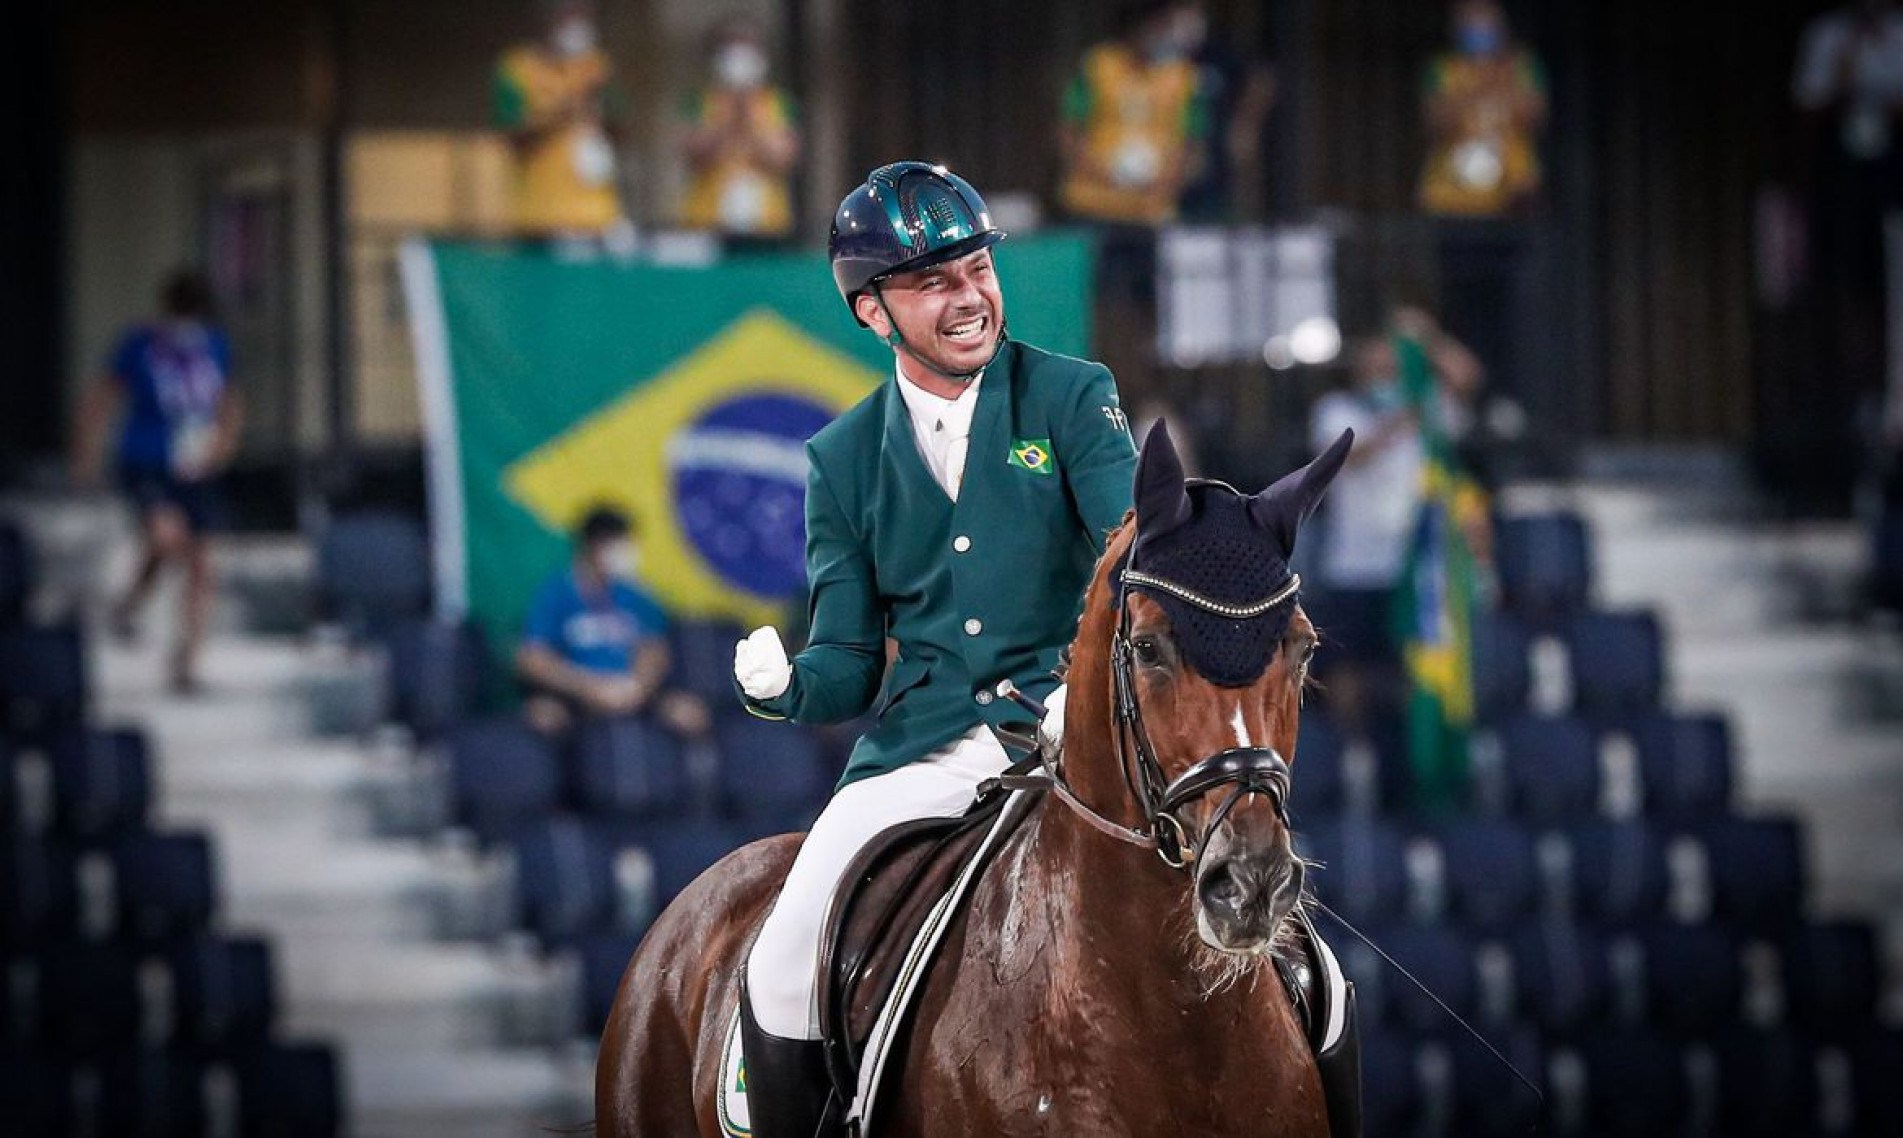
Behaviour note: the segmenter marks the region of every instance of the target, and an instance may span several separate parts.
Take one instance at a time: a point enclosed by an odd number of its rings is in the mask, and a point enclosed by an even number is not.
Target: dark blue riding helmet
[[[918,161],[899,161],[874,170],[862,185],[848,193],[837,209],[829,239],[829,254],[837,288],[850,310],[857,294],[889,276],[930,267],[994,245],[1006,235],[994,225],[983,199],[969,183],[942,166]]]

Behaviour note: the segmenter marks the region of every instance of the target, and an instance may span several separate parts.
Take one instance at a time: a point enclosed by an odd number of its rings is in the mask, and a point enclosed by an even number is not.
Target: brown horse
[[[1274,535],[1285,560],[1297,525],[1340,464],[1348,442],[1253,498],[1216,483],[1185,482],[1167,438],[1151,436],[1138,470],[1137,507],[1112,536],[1095,572],[1072,649],[1061,773],[1072,800],[1049,793],[974,889],[964,915],[949,930],[915,1012],[898,1086],[882,1103],[876,1132],[888,1135],[1327,1136],[1330,1124],[1314,1056],[1269,954],[1287,932],[1303,883],[1280,800],[1236,767],[1236,756],[1294,755],[1302,688],[1318,637],[1293,597],[1296,582],[1279,561],[1268,620],[1233,620],[1216,633],[1267,665],[1246,682],[1211,683],[1190,660],[1212,658],[1174,625],[1196,623],[1162,591],[1131,588],[1149,540],[1223,508]],[[630,963],[604,1034],[597,1071],[597,1129],[608,1137],[720,1136],[715,1104],[725,1032],[733,1017],[750,933],[769,907],[800,840],[789,834],[741,849],[698,878],[659,918]]]

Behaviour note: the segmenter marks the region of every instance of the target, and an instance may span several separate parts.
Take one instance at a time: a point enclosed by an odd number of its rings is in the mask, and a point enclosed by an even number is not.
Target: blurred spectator
[[[1832,341],[1822,375],[1806,413],[1821,416],[1813,432],[1837,445],[1825,445],[1824,463],[1834,451],[1839,482],[1846,485],[1855,472],[1847,467],[1859,403],[1877,399],[1884,376],[1885,216],[1903,209],[1903,10],[1888,0],[1859,0],[1813,18],[1800,39],[1792,94],[1810,129],[1809,226],[1818,299],[1825,307],[1824,325]]]
[[[1117,38],[1089,49],[1066,92],[1061,115],[1060,142],[1065,168],[1059,197],[1070,217],[1098,227],[1097,306],[1098,349],[1128,395],[1144,395],[1153,387],[1156,253],[1156,227],[1176,219],[1183,189],[1201,160],[1208,108],[1198,94],[1198,67],[1192,58],[1204,26],[1199,9],[1191,3],[1136,0],[1120,6]]]
[[[791,97],[768,81],[769,59],[763,38],[753,22],[735,18],[717,26],[708,39],[708,84],[689,98],[684,109],[689,127],[683,146],[692,177],[682,207],[682,223],[691,228],[717,231],[732,242],[781,241],[792,235],[793,220],[789,179],[800,148]]]
[[[1062,119],[1061,142],[1066,171],[1060,198],[1074,217],[1087,221],[1154,226],[1176,218],[1180,194],[1197,162],[1207,128],[1203,118],[1208,108],[1198,94],[1198,68],[1193,56],[1207,27],[1197,4],[1139,0],[1122,6],[1118,39],[1090,48],[1065,95]]]
[[[1319,398],[1311,413],[1310,445],[1320,450],[1349,428],[1357,433],[1353,449],[1331,489],[1322,518],[1322,539],[1316,570],[1322,594],[1314,608],[1327,644],[1327,679],[1331,703],[1351,719],[1360,711],[1366,669],[1397,667],[1399,650],[1390,627],[1390,600],[1403,570],[1424,496],[1425,457],[1419,422],[1403,391],[1394,336],[1407,336],[1421,344],[1439,381],[1435,412],[1450,435],[1456,435],[1484,375],[1475,355],[1420,309],[1403,308],[1394,313],[1392,334],[1365,339],[1354,348],[1348,385]]]
[[[1423,209],[1436,215],[1496,216],[1520,210],[1532,202],[1542,186],[1537,138],[1547,115],[1546,80],[1539,59],[1514,40],[1496,0],[1461,0],[1452,8],[1452,31],[1456,47],[1432,60],[1426,79],[1424,110],[1430,147],[1420,189]]]
[[[631,582],[638,558],[635,533],[626,516],[604,506],[589,512],[577,530],[572,563],[548,577],[532,602],[516,658],[517,673],[529,690],[523,709],[531,725],[552,735],[566,732],[579,717],[633,715],[651,711],[669,728],[685,735],[701,735],[709,729],[709,714],[699,699],[685,693],[663,690],[672,663],[666,641],[667,619],[658,605]]]
[[[515,155],[514,212],[516,226],[523,234],[550,237],[559,253],[575,256],[632,251],[633,233],[620,204],[616,181],[617,160],[611,134],[625,100],[612,80],[612,64],[598,45],[593,4],[587,0],[542,0],[548,23],[543,40],[513,46],[500,60],[493,82],[493,118],[497,127],[510,133]]]
[[[1237,50],[1227,37],[1210,37],[1206,8],[1203,4],[1185,4],[1184,33],[1197,68],[1197,96],[1204,108],[1198,116],[1205,125],[1208,142],[1181,195],[1180,212],[1185,221],[1211,223],[1250,219],[1259,213],[1264,193],[1265,125],[1275,100],[1275,75],[1268,62]]]
[[[76,420],[74,478],[81,486],[98,483],[104,468],[104,439],[115,415],[120,419],[115,461],[120,484],[138,513],[143,546],[134,581],[111,611],[114,635],[131,640],[139,614],[167,563],[179,563],[187,573],[177,640],[168,675],[173,690],[182,694],[198,690],[197,659],[216,582],[206,539],[221,519],[218,477],[236,453],[243,419],[243,400],[232,387],[229,342],[214,321],[211,286],[198,271],[176,271],[163,287],[159,319],[127,330],[114,350],[106,373],[84,394]]]

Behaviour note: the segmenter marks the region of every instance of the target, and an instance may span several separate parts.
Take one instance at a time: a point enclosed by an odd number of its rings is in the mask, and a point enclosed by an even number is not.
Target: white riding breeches
[[[747,963],[747,986],[755,1022],[768,1034],[784,1038],[819,1039],[817,978],[824,922],[832,894],[852,860],[874,836],[893,825],[923,818],[957,816],[970,807],[977,784],[1002,772],[1011,762],[992,732],[982,724],[954,742],[904,767],[848,784],[833,797],[813,824],[786,878],[781,894],[763,923]]]

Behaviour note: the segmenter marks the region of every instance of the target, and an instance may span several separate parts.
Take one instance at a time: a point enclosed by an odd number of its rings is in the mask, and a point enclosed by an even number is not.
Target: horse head
[[[1167,429],[1160,422],[1146,438],[1137,468],[1133,510],[1111,538],[1088,592],[1072,655],[1063,772],[1079,804],[1128,803],[1116,813],[1138,817],[1121,835],[1155,847],[1167,862],[1192,874],[1197,933],[1204,944],[1226,955],[1249,956],[1267,952],[1302,894],[1304,865],[1292,850],[1286,806],[1302,693],[1318,636],[1299,603],[1299,577],[1288,567],[1298,529],[1343,463],[1353,438],[1348,432],[1312,463],[1251,496],[1217,481],[1186,478]]]

